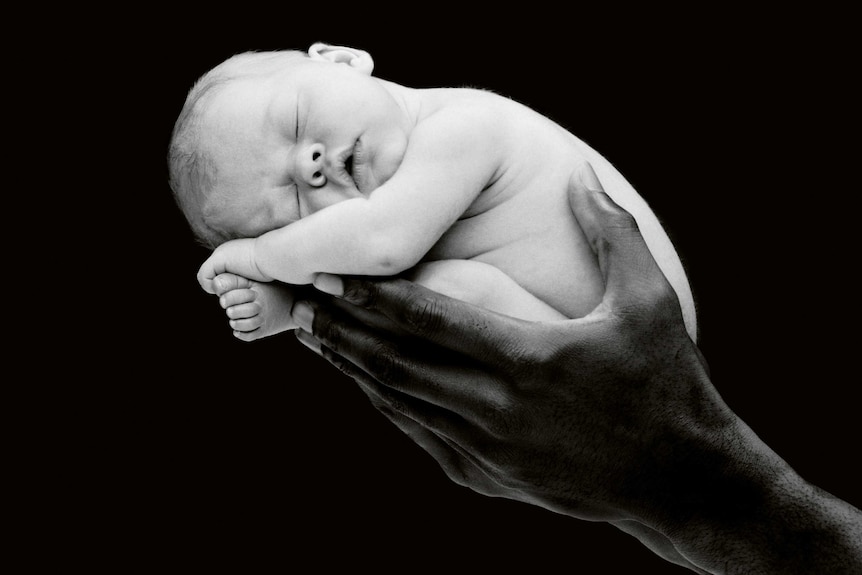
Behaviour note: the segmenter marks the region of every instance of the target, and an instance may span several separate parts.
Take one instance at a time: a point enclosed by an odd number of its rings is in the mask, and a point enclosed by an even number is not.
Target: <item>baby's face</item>
[[[278,228],[339,201],[368,194],[391,177],[403,158],[409,129],[406,113],[382,82],[345,64],[301,58],[286,61],[281,71],[270,77],[242,80],[216,96],[205,119],[208,131],[206,144],[213,153],[217,171],[217,181],[206,210],[216,226],[250,237]]]

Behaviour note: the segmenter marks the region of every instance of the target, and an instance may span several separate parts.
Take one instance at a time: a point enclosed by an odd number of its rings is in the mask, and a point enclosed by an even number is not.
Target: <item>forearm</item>
[[[809,484],[765,444],[742,422],[738,421],[719,443],[699,453],[696,449],[690,456],[688,471],[681,474],[682,480],[671,480],[673,503],[666,504],[660,530],[669,538],[679,553],[693,564],[711,573],[758,573],[771,574],[846,573],[862,571],[862,511]],[[698,457],[708,462],[704,468],[713,470],[709,477],[701,475]]]
[[[394,226],[367,199],[357,198],[336,204],[282,228],[268,232],[255,239],[254,256],[257,266],[263,274],[285,283],[301,285],[311,283],[316,274],[323,272],[346,275],[394,275],[414,265],[430,247],[411,238],[399,238],[400,229]]]
[[[757,573],[785,575],[819,573],[857,573],[862,571],[862,517],[859,510],[800,480],[795,489],[789,491],[787,485],[776,486],[776,490],[786,490],[783,494],[772,493],[774,500],[766,503],[747,522],[735,524],[722,518],[693,522],[688,533],[674,544],[682,554],[711,573]]]

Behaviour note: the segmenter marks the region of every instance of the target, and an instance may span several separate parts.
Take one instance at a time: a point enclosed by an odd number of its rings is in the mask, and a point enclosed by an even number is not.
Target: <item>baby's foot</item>
[[[214,283],[221,307],[224,308],[235,337],[244,341],[251,341],[274,335],[298,327],[291,318],[294,297],[292,289],[284,284],[275,282],[267,283],[256,282],[235,274],[225,273],[214,278]]]

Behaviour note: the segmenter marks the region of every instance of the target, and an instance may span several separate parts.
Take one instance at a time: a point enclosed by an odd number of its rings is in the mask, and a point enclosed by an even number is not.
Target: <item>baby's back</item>
[[[547,118],[518,103],[491,93],[459,89],[454,95],[467,99],[474,99],[499,117],[506,127],[502,141],[495,141],[495,153],[500,155],[498,176],[431,250],[426,259],[471,259],[491,264],[505,272],[523,287],[570,318],[588,314],[601,300],[605,288],[596,260],[571,211],[568,199],[568,184],[571,176],[584,161],[591,163],[608,194],[635,217],[650,249],[679,295],[690,333],[694,334],[694,307],[688,282],[677,254],[654,214],[632,187],[608,161],[585,143]]]

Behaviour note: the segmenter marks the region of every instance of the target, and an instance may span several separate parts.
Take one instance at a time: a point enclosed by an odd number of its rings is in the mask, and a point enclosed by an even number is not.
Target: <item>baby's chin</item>
[[[378,176],[377,170],[371,169],[366,171],[362,178],[357,178],[357,187],[362,195],[368,195],[391,178],[391,174],[387,172]]]
[[[364,195],[370,194],[374,190],[384,184],[395,174],[403,159],[406,149],[406,136],[403,141],[388,141],[374,150],[365,170],[357,183],[360,191]]]

